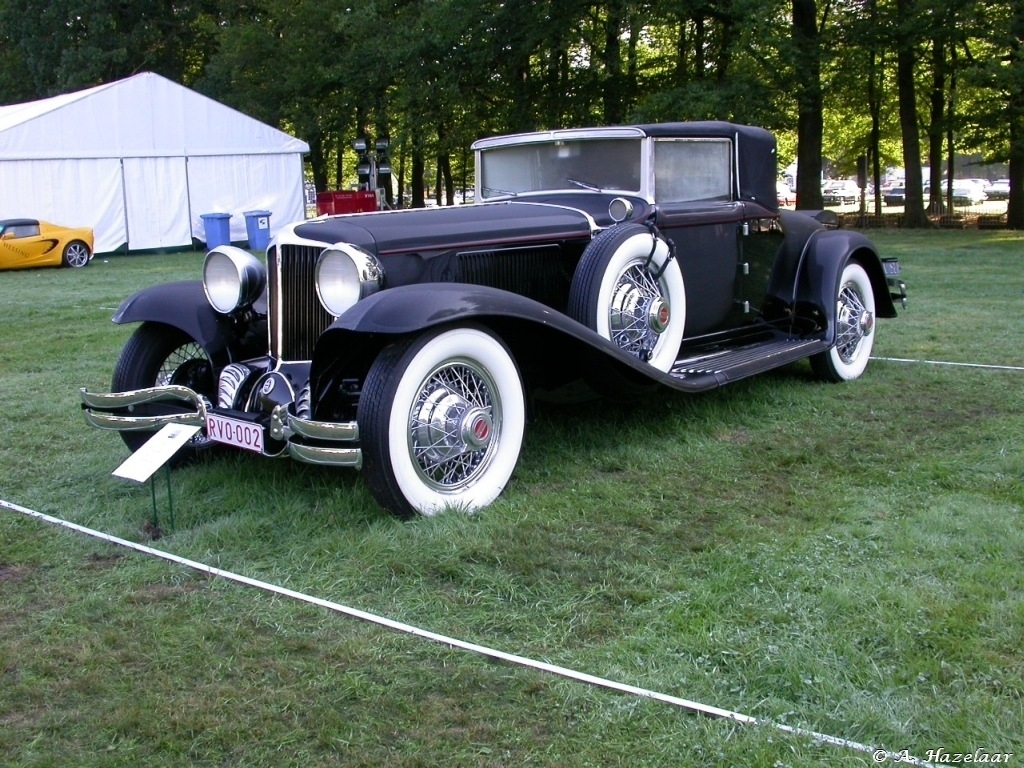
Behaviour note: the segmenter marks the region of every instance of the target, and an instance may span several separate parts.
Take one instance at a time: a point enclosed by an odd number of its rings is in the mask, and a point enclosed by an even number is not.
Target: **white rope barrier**
[[[223,579],[313,605],[354,618],[443,645],[602,688],[662,702],[691,712],[741,723],[774,728],[783,732],[812,739],[817,743],[833,745],[871,754],[875,763],[891,761],[920,766],[933,765],[903,752],[894,752],[854,741],[802,728],[761,719],[740,713],[643,688],[610,680],[564,667],[505,652],[443,635],[343,605],[201,563],[32,510],[1,499],[0,507],[51,524]]]
[[[942,361],[912,359],[884,357],[871,357],[872,360],[891,362],[924,364],[940,366],[962,367],[984,369],[1003,370],[1007,371],[1024,372],[1024,367],[1018,366],[998,365]]]

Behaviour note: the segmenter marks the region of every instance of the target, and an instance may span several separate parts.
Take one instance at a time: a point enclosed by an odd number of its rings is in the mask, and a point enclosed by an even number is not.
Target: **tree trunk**
[[[345,147],[344,131],[340,128],[330,134],[330,142],[333,146],[335,158],[334,171],[334,182],[329,189],[338,190],[342,189],[342,182],[344,178],[344,169],[343,158]]]
[[[874,213],[876,217],[881,218],[882,212],[880,136],[881,138],[881,115],[880,72],[885,70],[878,60],[878,53],[873,40],[869,52],[869,63],[867,92],[868,104],[871,122],[868,153],[871,169],[869,184],[873,185],[874,193],[873,201]],[[872,29],[877,22],[877,7],[876,0],[870,0],[869,6]]]
[[[913,0],[897,0],[897,82],[900,124],[902,137],[905,178],[905,204],[903,226],[910,228],[924,228],[931,226],[924,209],[920,140],[915,90],[914,69],[915,59],[913,26],[915,9]]]
[[[319,192],[328,191],[328,181],[325,162],[322,137],[318,135],[308,137],[307,142],[310,146],[309,161],[311,167],[315,189]]]
[[[693,19],[694,25],[693,48],[693,80],[704,80],[705,74],[706,58],[705,51],[707,41],[705,31],[705,19],[703,15],[696,15]],[[700,14],[699,9],[696,13]]]
[[[930,122],[928,130],[929,183],[928,188],[928,211],[933,214],[944,214],[946,210],[943,199],[942,180],[942,158],[944,134],[946,100],[945,95],[945,72],[946,66],[944,41],[940,39],[932,39],[932,86],[930,94]],[[952,177],[952,168],[950,168],[950,177]]]
[[[394,207],[394,195],[392,179],[392,172],[381,172],[381,161],[386,160],[389,167],[391,158],[390,133],[387,106],[381,106],[378,112],[377,119],[375,124],[376,140],[388,139],[388,147],[380,152],[374,152],[377,156],[378,187],[383,188],[385,201],[388,208]],[[384,104],[385,99],[381,98],[380,103]]]
[[[411,208],[421,208],[425,207],[424,187],[425,185],[425,160],[422,146],[418,138],[414,138],[412,143],[411,162],[411,177],[410,181],[411,189]]]
[[[675,64],[673,76],[673,83],[676,88],[680,88],[688,82],[689,78],[688,61],[689,63],[688,47],[689,43],[687,35],[687,19],[681,15],[678,18],[678,33],[675,44]]]
[[[438,170],[439,190],[444,196],[444,204],[448,206],[454,205],[454,185],[450,157],[447,153],[442,153],[437,156]],[[438,200],[438,205],[441,205],[441,197],[439,193]]]
[[[956,114],[957,68],[957,50],[955,44],[951,47],[950,76],[948,99],[946,129],[946,150],[947,154],[946,169],[946,183],[944,192],[947,209],[952,209],[952,198],[953,182],[955,171],[955,148],[954,119]]]
[[[734,40],[737,30],[737,20],[731,9],[731,3],[725,3],[719,2],[717,6],[719,10],[718,20],[721,26],[720,35],[721,36],[716,65],[716,81],[720,84],[727,84],[732,58]]]
[[[405,180],[406,158],[406,142],[403,140],[399,149],[398,172],[397,178],[396,201],[395,207],[400,209],[404,207],[405,197],[405,189],[406,185]]]
[[[1008,102],[1008,113],[1010,144],[1009,153],[1009,168],[1010,190],[1007,211],[1007,227],[1013,229],[1024,229],[1024,83],[1019,75],[1010,92]],[[1021,67],[1022,41],[1024,37],[1024,8],[1018,2],[1011,18],[1011,60],[1017,68]]]
[[[796,197],[798,208],[815,210],[823,207],[821,184],[823,121],[823,100],[820,79],[820,55],[818,33],[816,0],[792,0],[793,18],[792,36],[795,50],[800,51],[802,76],[796,89],[798,112],[797,124],[798,134]]]
[[[1011,153],[1009,165],[1010,192],[1007,210],[1007,227],[1011,229],[1024,229],[1024,153],[1020,148],[1024,142],[1024,138],[1020,134],[1020,127],[1011,124],[1010,134],[1012,143],[1018,145],[1018,150]]]
[[[604,69],[603,100],[604,122],[609,125],[616,125],[623,122],[624,116],[622,79],[623,81],[620,42],[625,10],[623,0],[615,0],[608,4],[608,16],[606,20],[603,59]]]

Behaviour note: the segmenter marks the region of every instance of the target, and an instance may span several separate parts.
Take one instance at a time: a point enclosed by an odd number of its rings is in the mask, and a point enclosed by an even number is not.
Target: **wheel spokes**
[[[852,283],[847,283],[840,292],[837,308],[837,329],[836,348],[842,360],[847,363],[851,362],[856,356],[862,340],[871,332],[871,314],[865,306],[860,294]]]
[[[67,251],[67,263],[73,267],[80,267],[85,265],[88,260],[88,253],[84,246],[78,245],[70,245]]]
[[[163,362],[157,374],[155,385],[161,386],[173,383],[183,383],[189,386],[189,382],[179,382],[184,373],[193,373],[191,369],[193,365],[206,367],[206,356],[204,351],[196,342],[190,342],[172,351]]]
[[[609,310],[609,325],[611,340],[623,350],[643,359],[649,358],[657,342],[659,334],[652,328],[650,320],[651,308],[658,302],[664,302],[660,287],[648,270],[638,265],[633,265],[623,272],[613,292]]]
[[[496,443],[500,420],[491,395],[492,387],[479,371],[467,364],[451,364],[438,369],[425,382],[410,414],[410,449],[413,460],[425,481],[439,490],[449,491],[472,481],[486,463],[492,448]]]

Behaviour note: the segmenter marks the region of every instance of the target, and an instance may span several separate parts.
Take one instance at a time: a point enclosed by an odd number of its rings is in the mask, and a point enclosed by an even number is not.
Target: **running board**
[[[698,353],[677,360],[668,372],[679,388],[700,390],[713,388],[806,358],[829,349],[829,345],[822,340],[772,339],[763,342],[725,349],[690,351]]]

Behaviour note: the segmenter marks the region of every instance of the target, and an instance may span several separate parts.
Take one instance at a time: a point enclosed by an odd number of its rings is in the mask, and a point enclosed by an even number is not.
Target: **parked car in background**
[[[999,179],[994,182],[986,189],[986,193],[989,200],[994,200],[999,201],[1008,200],[1009,196],[1010,186],[1008,179]]]
[[[852,180],[833,180],[825,183],[822,191],[824,205],[848,205],[857,203],[860,199],[861,191],[856,182]]]
[[[93,230],[89,228],[68,228],[35,219],[24,218],[0,219],[0,269],[13,269],[56,266],[79,268],[86,266],[92,258],[94,242]]]
[[[952,190],[952,201],[955,206],[971,206],[978,205],[986,201],[988,197],[985,191],[979,186],[973,183],[955,183]]]
[[[789,206],[795,204],[795,194],[790,188],[787,182],[781,180],[776,183],[777,201],[779,206]]]
[[[896,258],[883,258],[863,234],[831,228],[835,216],[778,209],[775,136],[763,129],[720,121],[547,131],[486,139],[475,143],[475,203],[461,206],[330,216],[285,225],[270,243],[264,264],[245,250],[223,245],[207,253],[202,281],[153,286],[126,299],[113,316],[114,323],[138,323],[114,367],[112,393],[80,392],[89,424],[117,430],[134,451],[166,422],[194,425],[200,430],[183,450],[192,455],[219,445],[318,464],[360,469],[380,505],[399,516],[479,509],[491,503],[509,482],[522,449],[528,409],[535,400],[561,401],[599,394],[622,400],[658,397],[660,388],[699,393],[806,358],[819,378],[836,383],[861,377],[870,357],[878,318],[894,317],[905,292]]]
[[[905,205],[906,199],[906,191],[904,187],[892,187],[883,192],[883,203],[888,206]]]

